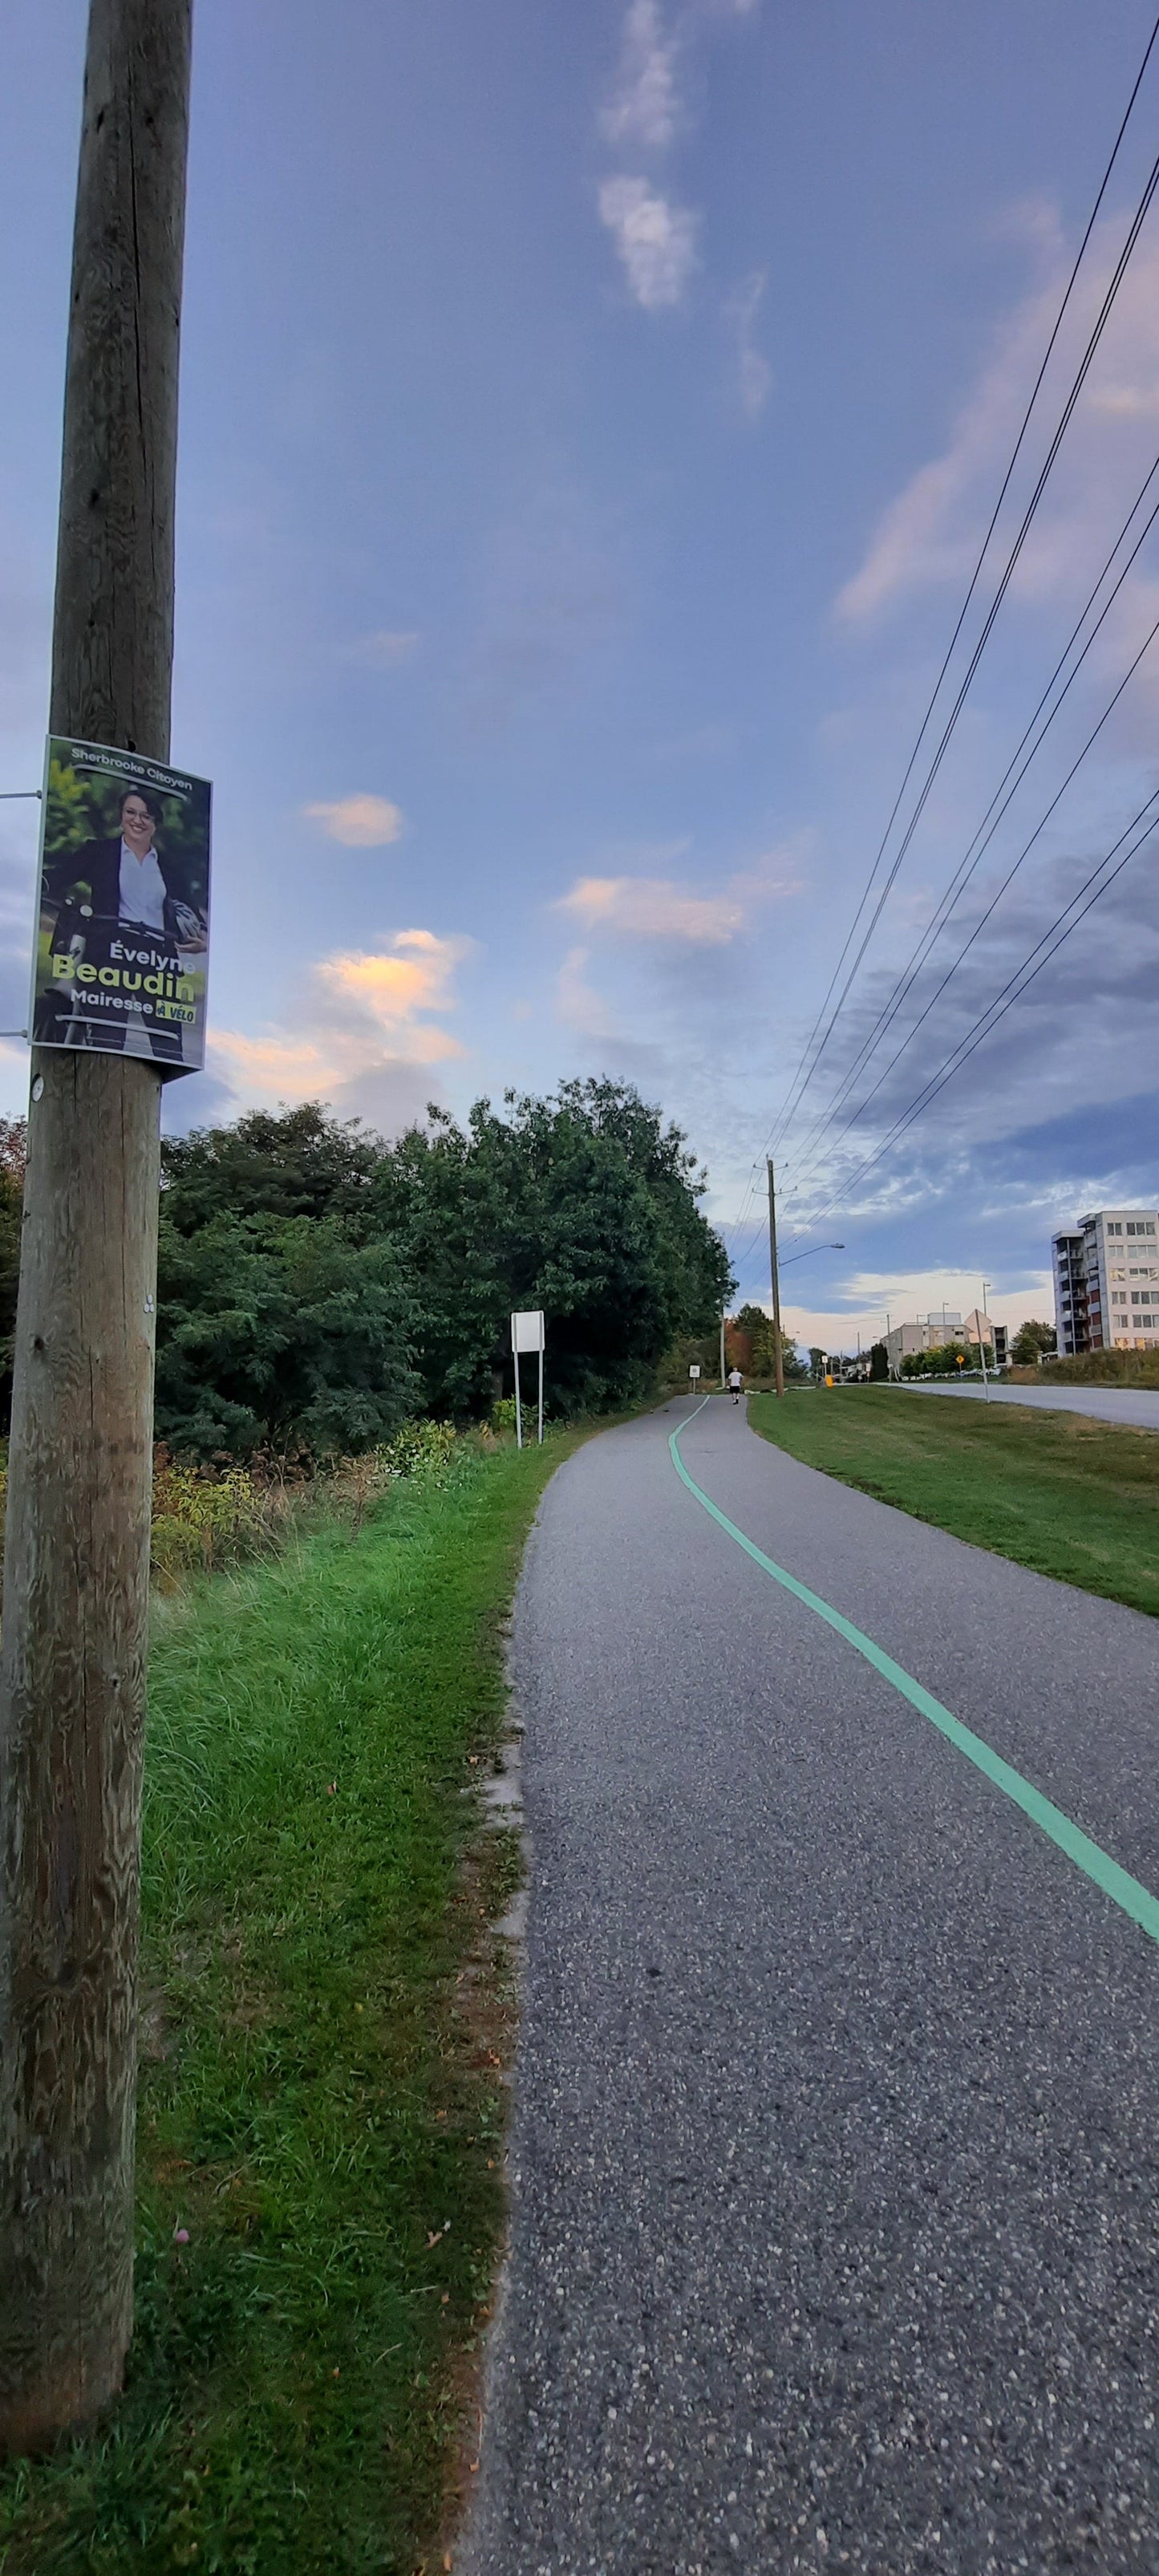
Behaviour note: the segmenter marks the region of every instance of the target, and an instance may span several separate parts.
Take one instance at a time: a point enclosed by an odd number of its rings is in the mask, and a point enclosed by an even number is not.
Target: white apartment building
[[[1105,1348],[1149,1348],[1159,1345],[1159,1209],[1109,1209],[1082,1217],[1076,1230],[1055,1235],[1052,1246],[1058,1351],[1063,1357]]]

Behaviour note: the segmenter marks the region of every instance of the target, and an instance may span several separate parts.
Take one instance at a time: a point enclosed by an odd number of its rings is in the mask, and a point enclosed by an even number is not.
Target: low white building
[[[1159,1209],[1107,1209],[1084,1216],[1076,1229],[1053,1237],[1052,1252],[1058,1350],[1063,1357],[1105,1348],[1149,1348],[1159,1345]]]
[[[1006,1361],[1004,1328],[996,1328],[989,1316],[974,1308],[964,1320],[959,1312],[941,1308],[925,1318],[894,1327],[883,1338],[890,1375],[899,1374],[903,1359],[926,1351],[957,1344],[970,1354],[970,1365],[976,1364],[975,1354],[980,1340],[984,1340],[1000,1362]]]

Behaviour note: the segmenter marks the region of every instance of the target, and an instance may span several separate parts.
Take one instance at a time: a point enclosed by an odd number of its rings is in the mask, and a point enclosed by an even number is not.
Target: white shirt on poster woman
[[[137,924],[158,934],[164,934],[166,889],[156,852],[151,846],[140,858],[122,837],[119,878],[120,916],[122,920]]]

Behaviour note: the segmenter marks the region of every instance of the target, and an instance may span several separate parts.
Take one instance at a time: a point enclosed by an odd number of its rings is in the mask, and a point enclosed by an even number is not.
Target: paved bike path
[[[590,1443],[552,1481],[527,1558],[515,1632],[533,1868],[526,1995],[512,2151],[512,2256],[493,2347],[478,2510],[462,2561],[477,2576],[688,2576],[727,2567],[1009,2576],[1012,2570],[1152,2571],[1159,2560],[1157,1946],[846,1642],[752,1562],[678,1480],[667,1445],[685,1404]],[[750,1434],[741,1411],[717,1399],[682,1431],[682,1455],[698,1484],[760,1548],[872,1638],[1151,1890],[1159,1894],[1159,1625],[976,1551],[814,1473]]]

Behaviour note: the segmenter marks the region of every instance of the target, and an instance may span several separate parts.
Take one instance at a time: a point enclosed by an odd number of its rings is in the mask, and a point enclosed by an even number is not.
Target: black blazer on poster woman
[[[75,910],[86,901],[93,915],[115,923],[121,916],[120,879],[122,840],[120,834],[108,839],[89,842],[75,850],[46,856],[43,875],[43,895],[63,910]],[[175,906],[182,905],[204,921],[204,909],[191,890],[189,862],[166,856],[160,849],[155,852],[165,890],[165,938],[170,945],[178,945]],[[70,931],[76,927],[75,919],[68,927],[58,921],[62,945],[66,945]],[[59,945],[55,931],[52,946]]]

